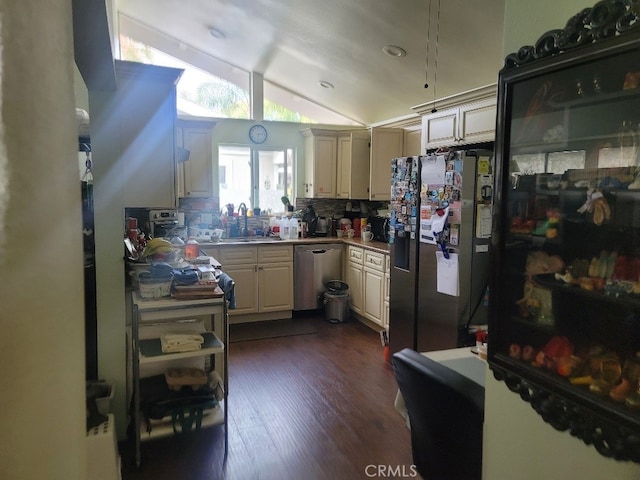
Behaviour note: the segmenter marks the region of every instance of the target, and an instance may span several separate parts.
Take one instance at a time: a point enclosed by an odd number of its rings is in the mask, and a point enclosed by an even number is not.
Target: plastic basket
[[[171,278],[165,279],[149,279],[138,277],[139,285],[139,290],[140,296],[144,299],[155,299],[170,296],[172,280]]]

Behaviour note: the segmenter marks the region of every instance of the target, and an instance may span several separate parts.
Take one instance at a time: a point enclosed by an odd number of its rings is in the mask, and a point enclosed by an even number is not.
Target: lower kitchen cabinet
[[[389,326],[389,305],[390,283],[390,256],[385,254],[385,261],[384,284],[383,311],[382,310],[383,317],[383,327],[388,330]]]
[[[385,288],[384,276],[385,270],[385,255],[381,253],[365,250],[364,252],[363,275],[364,308],[363,315],[368,319],[383,327],[384,292]]]
[[[233,278],[235,283],[235,292],[236,308],[230,311],[230,323],[238,323],[291,317],[293,308],[293,247],[289,245],[267,245],[255,246],[233,245],[220,247],[218,259],[223,266],[223,270]]]
[[[258,264],[258,306],[259,312],[273,312],[293,309],[293,262],[285,262],[283,263]]]
[[[388,294],[389,290],[388,255],[360,247],[347,245],[347,264],[345,268],[345,275],[346,281],[349,286],[350,302],[350,307],[353,312],[370,321],[385,328],[388,326]]]
[[[232,265],[223,263],[224,272],[231,276],[235,283],[235,309],[230,310],[230,316],[233,317],[245,314],[258,313],[258,278],[256,272],[256,264],[246,265]]]
[[[356,313],[362,314],[363,310],[363,270],[364,248],[347,245],[347,262],[345,275],[346,281],[349,287],[349,295],[350,309]]]
[[[365,317],[382,326],[382,303],[384,283],[383,274],[379,271],[367,268],[363,268],[364,300],[364,309],[363,313]]]

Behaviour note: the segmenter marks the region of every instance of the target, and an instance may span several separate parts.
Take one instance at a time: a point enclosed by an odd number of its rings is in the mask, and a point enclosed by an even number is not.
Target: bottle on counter
[[[284,214],[281,218],[280,223],[280,238],[283,239],[287,239],[289,238],[290,226],[289,220]]]
[[[274,235],[279,236],[280,228],[279,222],[274,215],[269,218],[269,233]]]
[[[199,255],[199,251],[200,249],[199,244],[194,237],[190,237],[185,246],[185,260],[191,260],[197,258]]]
[[[299,228],[299,219],[294,217],[292,217],[289,222],[289,238],[292,239],[296,239],[298,238]]]

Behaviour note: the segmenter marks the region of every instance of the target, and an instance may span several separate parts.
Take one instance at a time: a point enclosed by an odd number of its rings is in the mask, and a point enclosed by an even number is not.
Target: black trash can
[[[324,300],[326,319],[332,323],[339,323],[347,321],[349,314],[349,303],[348,284],[339,280],[333,280],[326,283],[325,286],[327,289],[324,294]]]

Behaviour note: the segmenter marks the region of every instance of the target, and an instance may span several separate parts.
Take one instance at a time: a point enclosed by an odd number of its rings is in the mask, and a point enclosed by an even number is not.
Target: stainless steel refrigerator
[[[421,351],[429,351],[460,347],[474,342],[469,332],[470,325],[486,325],[489,270],[489,248],[491,228],[491,209],[493,186],[493,153],[485,148],[442,152],[422,156],[397,158],[392,160],[390,239],[391,268],[390,286],[389,346],[392,354],[406,347]]]

